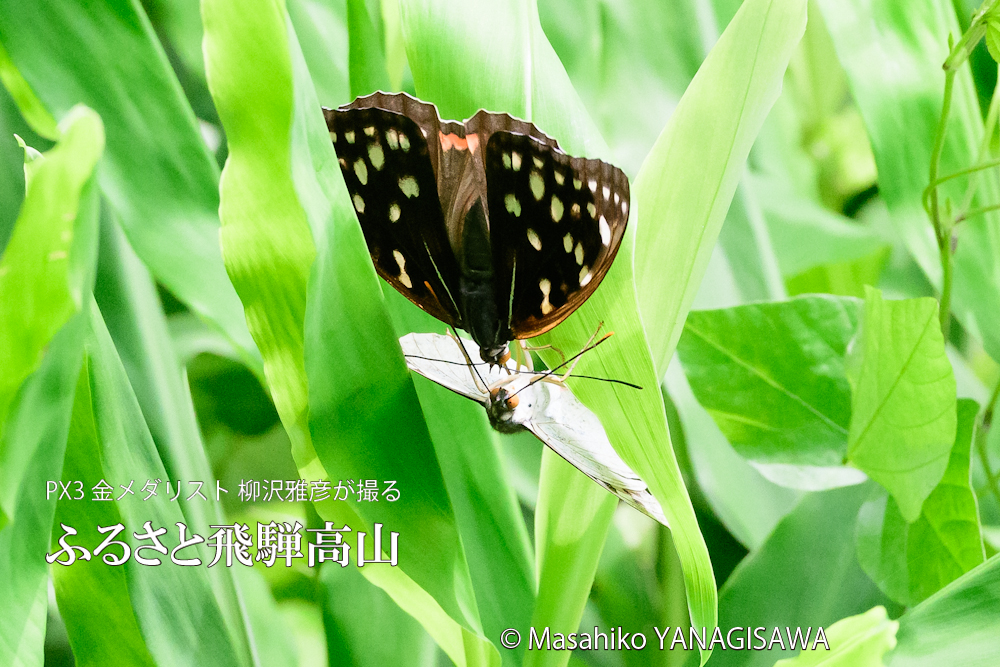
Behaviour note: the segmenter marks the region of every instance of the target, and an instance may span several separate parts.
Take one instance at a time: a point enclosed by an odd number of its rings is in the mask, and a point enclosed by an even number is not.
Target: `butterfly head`
[[[489,396],[489,401],[487,405],[487,414],[492,427],[496,430],[503,433],[512,433],[522,430],[522,426],[514,421],[514,411],[519,403],[519,398],[513,394],[505,386],[491,388]]]
[[[480,348],[480,356],[483,361],[491,365],[503,366],[512,358],[508,347],[506,344],[501,347],[492,349],[484,348]]]

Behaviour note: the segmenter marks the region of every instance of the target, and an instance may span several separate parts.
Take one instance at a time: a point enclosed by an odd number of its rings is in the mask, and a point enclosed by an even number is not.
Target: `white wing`
[[[438,334],[411,334],[399,338],[409,369],[455,392],[485,405],[489,403],[489,387],[502,382],[510,393],[516,393],[519,401],[513,412],[513,421],[529,430],[545,444],[593,480],[628,504],[663,524],[668,525],[660,505],[643,481],[615,452],[598,417],[579,401],[566,386],[541,381],[528,385],[538,374],[531,373],[509,374],[506,369],[477,363],[478,374],[486,386],[478,386],[466,359],[453,338]],[[471,360],[480,360],[479,348],[471,341],[461,339]]]
[[[457,393],[485,405],[488,401],[488,391],[477,385],[467,360],[453,338],[439,334],[422,334],[410,333],[399,339],[408,367],[413,371]],[[476,367],[480,376],[487,387],[500,379],[502,371],[497,366],[490,370],[488,364],[481,364]],[[478,361],[480,357],[479,349],[474,342],[462,339],[471,360]]]
[[[633,507],[668,527],[662,508],[645,483],[621,458],[613,448],[598,417],[578,400],[567,387],[546,382],[537,382],[519,393],[520,402],[514,411],[514,421],[523,425],[554,451],[593,480]]]

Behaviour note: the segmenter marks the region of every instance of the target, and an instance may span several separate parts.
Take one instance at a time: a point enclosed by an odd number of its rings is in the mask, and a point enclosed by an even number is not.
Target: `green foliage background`
[[[1000,379],[1000,204],[997,67],[986,46],[995,42],[997,8],[939,0],[442,1],[438,0],[0,0],[0,601],[0,665],[595,665],[988,665],[1000,654],[1000,431],[990,427]],[[571,388],[601,419],[617,452],[642,476],[663,506],[670,530],[624,506],[529,436],[493,433],[480,407],[408,372],[396,340],[407,332],[443,328],[377,280],[319,111],[377,90],[404,90],[435,103],[444,118],[465,118],[482,107],[532,120],[571,154],[604,158],[622,167],[634,184],[629,229],[612,271],[589,302],[540,342],[576,351],[601,321],[615,336],[582,360],[580,373],[636,382],[643,390],[571,379]],[[70,525],[82,544],[97,545],[96,527],[123,523],[129,536],[147,521],[172,528],[178,521],[206,537],[214,525],[275,520],[321,528],[327,520],[371,533],[376,522],[400,533],[399,566],[195,567],[45,563]],[[833,651],[658,650],[655,626],[726,634],[731,627],[825,627]],[[230,492],[219,500],[83,502],[44,496],[47,481],[137,480],[217,480]],[[244,503],[236,496],[241,480],[396,480],[399,502]],[[596,627],[646,634],[645,651],[526,651],[529,627],[567,634]],[[517,628],[525,642],[509,651],[498,641],[505,628]]]

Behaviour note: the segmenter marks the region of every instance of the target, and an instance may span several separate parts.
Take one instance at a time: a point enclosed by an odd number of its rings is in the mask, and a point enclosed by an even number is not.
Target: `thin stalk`
[[[988,206],[980,207],[959,215],[954,222],[958,223],[995,210],[1000,210],[1000,204],[994,204]]]
[[[987,434],[992,423],[994,412],[994,407],[1000,394],[1000,381],[998,381],[989,400],[980,416],[980,422],[976,438],[976,449],[985,473],[987,485],[999,503],[1000,501],[1000,484],[998,484],[998,475],[992,471],[989,460]]]
[[[943,276],[939,312],[941,329],[945,340],[947,341],[950,327],[950,308],[952,277],[951,220],[944,221],[941,208],[939,188],[935,186],[930,190],[930,215],[939,249]],[[941,113],[930,163],[929,183],[933,184],[939,182],[939,171],[952,99],[955,75],[956,71],[952,68],[945,68],[945,86]]]

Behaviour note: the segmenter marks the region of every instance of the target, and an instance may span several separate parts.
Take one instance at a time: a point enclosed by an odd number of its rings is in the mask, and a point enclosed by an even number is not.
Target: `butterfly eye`
[[[507,399],[506,402],[507,407],[512,410],[517,407],[519,401],[518,397],[515,395]]]

